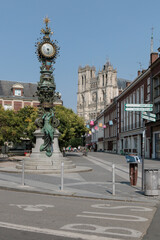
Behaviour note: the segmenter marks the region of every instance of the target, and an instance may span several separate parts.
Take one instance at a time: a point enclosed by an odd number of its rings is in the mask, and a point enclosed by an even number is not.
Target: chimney
[[[123,91],[123,89],[119,89],[119,96]]]
[[[126,86],[127,88],[130,84],[130,82],[128,81],[126,81]]]
[[[150,64],[153,64],[158,58],[158,53],[154,52],[152,54],[151,52],[150,59]]]
[[[140,76],[141,72],[139,69],[137,73],[138,73],[138,76]]]

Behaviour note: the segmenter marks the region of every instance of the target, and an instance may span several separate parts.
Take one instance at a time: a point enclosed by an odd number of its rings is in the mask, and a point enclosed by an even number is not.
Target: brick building
[[[160,159],[160,58],[158,53],[151,53],[150,60],[150,65],[147,69],[142,71],[138,71],[138,75],[135,80],[128,85],[122,92],[119,96],[117,96],[109,106],[104,110],[103,114],[104,124],[107,126],[104,130],[104,146],[103,150],[111,152],[135,154],[142,155],[143,123],[144,121],[145,129],[145,158],[153,158]],[[151,122],[151,121],[142,119],[141,112],[135,111],[125,111],[125,104],[153,104],[153,113],[156,114],[156,122]],[[93,141],[98,143],[98,138]],[[97,125],[97,119],[94,124]]]
[[[4,108],[5,109],[13,109],[17,111],[18,110],[23,107],[28,106],[37,107],[39,104],[38,97],[36,96],[37,84],[35,83],[29,83],[17,82],[0,80],[0,103]],[[55,100],[55,105],[61,105],[64,103],[63,102],[58,96]]]

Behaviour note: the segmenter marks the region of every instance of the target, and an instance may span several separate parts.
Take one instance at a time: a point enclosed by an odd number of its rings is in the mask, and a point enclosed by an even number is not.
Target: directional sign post
[[[155,114],[148,112],[142,112],[142,118],[150,121],[156,122],[156,114]]]
[[[144,108],[153,108],[153,104],[125,104],[126,107],[133,107],[138,108],[136,107],[141,108],[141,107]]]
[[[143,111],[141,112],[149,111],[153,111],[153,104],[125,104],[125,111]]]
[[[139,107],[125,107],[125,111],[143,111],[141,112],[148,111],[153,111],[153,108],[148,108],[150,107],[146,108],[142,107],[143,108]]]
[[[125,111],[140,111],[142,116],[143,122],[143,130],[142,147],[142,190],[144,190],[144,159],[145,151],[144,147],[145,139],[145,123],[144,119],[146,119],[152,121],[156,121],[156,115],[152,113],[149,112],[153,111],[153,104],[125,104]]]

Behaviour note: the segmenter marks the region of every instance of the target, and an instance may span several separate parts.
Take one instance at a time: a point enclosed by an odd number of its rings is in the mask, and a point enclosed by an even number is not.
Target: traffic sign
[[[134,108],[132,107],[138,108],[142,107],[143,108],[153,108],[153,104],[125,104],[125,107],[129,108],[128,107]]]
[[[143,111],[141,112],[149,111],[153,111],[153,108],[144,108],[138,107],[140,108],[136,107],[131,107],[133,108],[129,107],[125,107],[125,111]]]

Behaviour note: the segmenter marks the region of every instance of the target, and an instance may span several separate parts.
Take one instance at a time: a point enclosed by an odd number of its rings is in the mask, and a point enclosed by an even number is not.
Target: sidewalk
[[[150,202],[154,204],[158,203],[160,199],[160,195],[151,197],[145,196],[141,190],[141,164],[139,164],[138,169],[138,179],[137,186],[130,186],[129,179],[129,167],[126,161],[124,156],[99,152],[90,152],[87,157],[83,157],[81,153],[68,153],[67,155],[77,166],[81,167],[83,166],[92,168],[93,170],[89,172],[69,173],[64,173],[64,180],[63,190],[61,190],[61,174],[35,174],[25,173],[25,185],[22,185],[22,173],[12,173],[2,172],[4,169],[10,171],[15,168],[16,162],[12,161],[8,161],[8,158],[0,159],[0,188],[7,189],[11,189],[17,191],[22,191],[39,193],[44,194],[59,195],[77,197],[91,198],[100,199],[107,199],[127,201],[133,201]],[[155,160],[149,160],[145,159],[145,168],[152,168],[160,169],[160,162]],[[116,170],[116,174],[115,195],[112,194],[113,190],[112,179],[112,164],[115,164]]]

